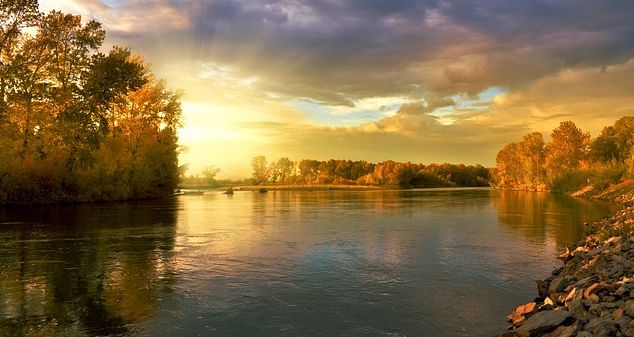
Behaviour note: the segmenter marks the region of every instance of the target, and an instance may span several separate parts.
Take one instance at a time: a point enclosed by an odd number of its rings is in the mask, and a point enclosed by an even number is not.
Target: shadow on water
[[[0,208],[0,285],[0,335],[15,336],[41,336],[100,335],[121,336],[133,334],[134,324],[153,316],[159,297],[170,293],[174,275],[170,260],[174,242],[177,206],[176,200],[161,202],[118,203],[24,208]]]

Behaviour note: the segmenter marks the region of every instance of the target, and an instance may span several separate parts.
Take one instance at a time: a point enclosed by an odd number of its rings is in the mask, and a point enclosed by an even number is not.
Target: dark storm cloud
[[[491,86],[520,86],[568,68],[604,67],[625,62],[634,56],[634,2],[613,0],[543,1],[497,0],[466,1],[362,0],[335,1],[327,0],[274,0],[262,1],[240,0],[214,0],[210,1],[158,1],[161,7],[168,6],[185,14],[189,23],[186,29],[157,30],[157,34],[169,39],[172,50],[186,52],[193,61],[211,61],[232,66],[244,73],[260,76],[259,89],[274,93],[282,98],[305,98],[330,104],[349,105],[356,99],[378,96],[404,96],[420,100],[431,94],[445,96],[462,93],[474,94]],[[132,45],[142,44],[148,36],[128,36]]]

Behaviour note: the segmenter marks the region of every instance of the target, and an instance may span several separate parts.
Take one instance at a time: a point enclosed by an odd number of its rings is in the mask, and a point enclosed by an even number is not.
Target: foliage
[[[0,0],[0,149],[0,203],[40,203],[145,198],[163,195],[172,191],[178,180],[177,145],[176,128],[180,125],[181,113],[179,94],[168,89],[165,83],[154,78],[141,58],[132,54],[129,49],[114,47],[107,55],[98,51],[105,39],[105,32],[97,21],[92,21],[82,24],[80,17],[56,11],[45,14],[37,12],[37,2],[26,0]]]
[[[551,140],[545,147],[545,168],[548,176],[553,177],[570,168],[578,168],[585,165],[588,155],[588,147],[590,139],[590,135],[584,132],[571,121],[565,121],[560,123],[559,127],[553,130],[551,136]]]
[[[351,185],[394,186],[405,188],[427,187],[464,186],[488,186],[490,177],[489,170],[479,165],[472,166],[447,164],[435,164],[427,165],[389,161],[370,163],[366,161],[337,160],[333,159],[322,161],[306,159],[294,162],[286,158],[281,158],[268,164],[264,155],[252,158],[253,180],[256,184],[297,184],[320,185],[326,184]]]
[[[544,188],[545,182],[545,170],[544,168],[545,154],[543,137],[541,133],[536,132],[526,135],[520,143],[511,143],[506,145],[498,154],[496,158],[497,168],[497,184],[508,188],[534,190],[540,190]]]
[[[605,127],[596,139],[592,139],[571,121],[562,122],[558,128],[554,129],[549,143],[544,145],[541,134],[533,133],[528,135],[519,143],[511,143],[504,146],[497,155],[496,179],[498,187],[508,189],[535,189],[544,190],[549,189],[556,192],[566,193],[578,190],[585,186],[590,185],[597,189],[603,189],[611,184],[616,183],[633,172],[634,116],[625,116],[616,121],[614,125]]]

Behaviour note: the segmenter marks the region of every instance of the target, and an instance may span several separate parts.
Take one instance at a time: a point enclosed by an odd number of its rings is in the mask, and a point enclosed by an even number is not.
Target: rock
[[[614,320],[607,318],[597,318],[592,320],[591,320],[585,328],[585,330],[591,333],[593,337],[606,337],[611,336],[611,334],[617,331],[617,324]]]
[[[588,300],[593,302],[598,303],[600,300],[598,296],[599,295],[593,294],[587,297]]]
[[[622,240],[621,237],[612,237],[605,241],[606,244],[610,244],[615,243],[615,245],[620,244]]]
[[[587,277],[576,282],[575,286],[580,288],[584,287],[591,282],[599,280],[597,279],[599,278],[595,275],[593,275],[588,277]]]
[[[557,278],[553,279],[549,286],[549,293],[552,294],[556,293],[561,292],[566,288],[567,282],[565,278],[561,277],[555,277]]]
[[[516,331],[508,331],[494,336],[495,337],[524,337]]]
[[[540,297],[526,305],[520,306],[508,317],[515,323],[510,327],[516,329],[497,336],[506,337],[588,337],[627,336],[634,337],[634,207],[634,191],[631,195],[631,205],[610,217],[589,226],[590,234],[576,247],[572,247],[559,257],[563,260],[562,266],[554,270],[548,278],[537,282],[537,289]],[[622,233],[623,235],[606,240],[601,239],[608,231]]]
[[[537,288],[539,296],[544,298],[547,297],[548,297],[549,291],[548,293],[549,283],[546,281],[542,280],[538,280],[536,281],[537,285]]]
[[[536,313],[526,320],[522,326],[518,330],[517,328],[518,333],[532,336],[541,333],[547,332],[555,328],[560,325],[565,321],[572,318],[572,313],[567,311],[557,310],[551,310],[547,311],[543,311]]]
[[[634,300],[627,300],[624,305],[624,309],[626,314],[631,317],[634,316]]]
[[[526,315],[531,313],[535,311],[536,305],[536,303],[535,302],[531,302],[517,307],[514,311],[514,314],[521,315]]]
[[[568,326],[560,326],[558,327],[553,331],[549,333],[542,335],[542,337],[570,337],[575,336],[575,335],[582,327],[580,323],[578,322],[574,322],[574,323]]]
[[[584,298],[589,299],[589,296],[596,293],[599,289],[600,291],[600,285],[601,284],[595,283],[593,284],[584,290],[583,294]]]
[[[534,301],[526,304],[516,307],[511,315],[507,316],[507,320],[511,321],[513,326],[517,326],[521,325],[526,318],[536,311],[537,305]]]

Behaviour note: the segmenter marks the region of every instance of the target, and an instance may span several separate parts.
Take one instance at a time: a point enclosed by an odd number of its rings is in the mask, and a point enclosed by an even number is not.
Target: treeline
[[[397,186],[403,188],[468,186],[472,187],[489,185],[490,173],[488,169],[478,165],[472,166],[448,164],[432,164],[428,165],[390,161],[371,163],[364,161],[338,160],[333,159],[324,161],[306,159],[299,161],[292,161],[287,158],[281,158],[276,161],[268,162],[265,156],[259,156],[252,159],[251,165],[253,169],[252,182],[256,184],[304,184],[311,185],[334,184],[385,186]]]
[[[168,89],[163,81],[157,80],[140,57],[132,54],[129,49],[114,47],[107,53],[99,52],[106,35],[99,22],[93,21],[82,24],[80,17],[55,11],[46,14],[39,12],[37,0],[0,0],[0,204],[13,203],[43,203],[73,201],[114,200],[153,197],[172,192],[178,181],[177,143],[176,130],[181,120],[181,108],[178,94]]]
[[[581,130],[571,121],[562,122],[552,133],[550,141],[545,143],[542,133],[536,132],[525,135],[520,142],[507,144],[497,155],[496,179],[495,183],[498,187],[506,189],[537,190],[552,190],[558,192],[571,192],[587,185],[601,189],[624,178],[634,176],[634,116],[627,116],[619,119],[611,126],[605,127],[599,136],[592,138],[590,134]]]

